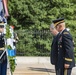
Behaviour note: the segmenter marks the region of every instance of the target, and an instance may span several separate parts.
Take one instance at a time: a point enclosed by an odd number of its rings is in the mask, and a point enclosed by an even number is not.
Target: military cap
[[[53,22],[55,27],[59,24],[64,22],[64,18],[60,18],[52,21]]]
[[[2,23],[4,22],[0,23],[0,27],[3,28],[4,27],[4,23]]]

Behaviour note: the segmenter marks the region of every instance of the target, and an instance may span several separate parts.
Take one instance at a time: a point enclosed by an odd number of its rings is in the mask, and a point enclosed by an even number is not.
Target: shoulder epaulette
[[[68,32],[64,32],[63,34],[70,34]]]

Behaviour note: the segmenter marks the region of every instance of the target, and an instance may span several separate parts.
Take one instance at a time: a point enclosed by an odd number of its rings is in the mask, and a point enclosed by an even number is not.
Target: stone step
[[[13,73],[13,75],[48,75],[48,73]],[[8,73],[7,75],[9,75]]]
[[[41,69],[39,70],[40,69],[16,68],[16,70],[14,71],[13,75],[48,75],[48,73],[46,69],[43,69],[43,70]],[[9,70],[7,71],[7,75],[11,75],[9,74]],[[41,71],[40,71],[41,70]]]

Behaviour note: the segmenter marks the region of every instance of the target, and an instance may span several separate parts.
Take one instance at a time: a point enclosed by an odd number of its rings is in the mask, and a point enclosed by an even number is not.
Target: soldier
[[[75,63],[73,50],[74,48],[73,43],[73,39],[69,31],[68,32],[65,26],[65,23],[64,18],[59,18],[61,19],[53,20],[54,25],[60,34],[59,33],[58,41],[58,45],[57,43],[58,49],[58,53],[57,66],[57,75],[71,75],[72,68],[75,66]]]
[[[53,40],[51,46],[51,52],[50,56],[51,64],[55,65],[55,67],[56,75],[57,75],[57,71],[56,67],[57,63],[58,53],[57,41],[59,33],[55,28],[53,23],[52,25],[51,23],[50,30],[53,35]]]
[[[6,75],[7,67],[7,56],[5,51],[4,53],[4,48],[5,50],[4,46],[5,47],[4,35],[3,31],[4,33],[4,27],[3,23],[0,23],[0,75]]]

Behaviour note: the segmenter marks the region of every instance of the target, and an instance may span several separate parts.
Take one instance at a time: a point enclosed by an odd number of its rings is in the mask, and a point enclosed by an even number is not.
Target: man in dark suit
[[[57,75],[56,65],[57,65],[58,52],[57,42],[58,38],[59,32],[55,29],[54,24],[51,24],[50,26],[50,30],[53,36],[53,40],[51,46],[50,58],[51,64],[55,65],[55,67],[56,75]]]
[[[58,49],[58,53],[57,66],[57,75],[71,75],[72,68],[75,66],[74,53],[73,52],[74,48],[73,43],[73,39],[69,31],[68,32],[65,26],[65,23],[64,18],[59,18],[61,19],[53,20],[53,22],[55,27],[58,31],[60,33],[58,39],[58,45],[57,43]]]

